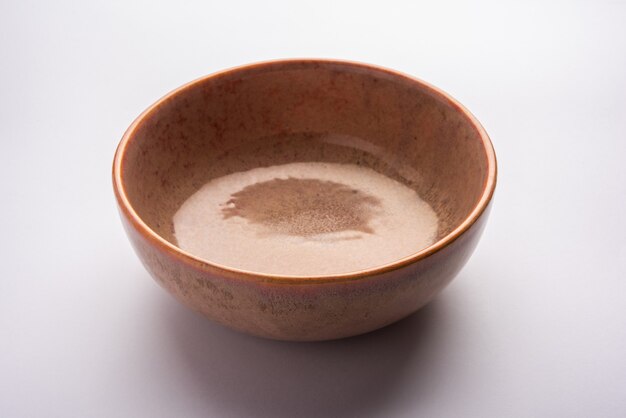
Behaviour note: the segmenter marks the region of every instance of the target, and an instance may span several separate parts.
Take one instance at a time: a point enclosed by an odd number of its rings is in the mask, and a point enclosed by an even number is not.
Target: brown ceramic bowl
[[[116,153],[113,168],[114,189],[125,229],[140,259],[156,281],[185,305],[224,325],[259,336],[287,340],[328,340],[369,332],[402,319],[426,304],[453,279],[472,253],[484,227],[496,182],[496,157],[487,134],[474,117],[448,94],[419,80],[391,70],[359,63],[325,60],[284,60],[254,64],[219,72],[191,82],[166,95],[137,118],[124,135]],[[331,275],[277,275],[241,270],[200,258],[177,247],[171,218],[184,201],[209,180],[235,171],[300,161],[353,163],[368,167],[408,185],[432,206],[439,218],[437,240],[430,246],[388,264],[360,271]],[[331,134],[358,139],[353,146],[332,144],[319,139]],[[300,140],[281,143],[281,139],[296,135]]]

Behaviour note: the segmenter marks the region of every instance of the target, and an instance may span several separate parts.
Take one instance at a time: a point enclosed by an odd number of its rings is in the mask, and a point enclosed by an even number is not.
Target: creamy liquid
[[[307,162],[252,169],[211,180],[182,204],[173,219],[175,236],[180,248],[200,258],[230,267],[262,273],[289,275],[323,275],[345,273],[380,266],[403,258],[432,244],[436,238],[438,221],[436,213],[414,190],[371,169],[349,164]]]

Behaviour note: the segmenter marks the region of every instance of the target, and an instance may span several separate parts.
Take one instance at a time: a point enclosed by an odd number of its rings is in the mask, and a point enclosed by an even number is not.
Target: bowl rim
[[[221,276],[263,282],[297,284],[306,284],[330,282],[336,283],[357,280],[393,271],[428,257],[451,244],[466,232],[481,216],[488,206],[494,194],[497,178],[497,161],[492,143],[486,131],[472,113],[446,92],[420,79],[402,72],[371,64],[347,60],[311,58],[292,58],[262,61],[229,68],[200,77],[171,91],[152,104],[135,119],[125,132],[116,150],[112,166],[113,187],[120,212],[141,236],[167,254],[199,270]],[[429,246],[395,261],[378,266],[344,273],[319,275],[292,275],[265,273],[231,267],[203,259],[185,251],[163,238],[148,226],[133,208],[127,196],[123,180],[123,167],[127,146],[132,140],[137,129],[146,118],[169,99],[210,79],[242,71],[260,70],[283,65],[338,66],[381,74],[415,84],[447,103],[458,112],[464,115],[477,132],[482,142],[487,161],[487,175],[480,198],[472,210],[459,225],[447,234]]]

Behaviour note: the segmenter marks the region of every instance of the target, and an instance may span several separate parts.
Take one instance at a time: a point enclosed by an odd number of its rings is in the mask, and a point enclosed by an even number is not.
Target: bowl
[[[404,318],[426,304],[452,280],[472,254],[485,225],[496,183],[496,160],[492,145],[483,127],[461,104],[439,89],[410,76],[372,65],[334,60],[300,59],[257,63],[223,71],[195,80],[169,93],[143,112],[126,131],[117,149],[113,166],[113,184],[122,222],[135,251],[153,278],[179,301],[216,322],[250,334],[280,340],[309,341],[335,339],[369,332]],[[211,218],[202,218],[212,199],[221,199]],[[298,176],[299,170],[314,170],[325,175]],[[396,231],[380,239],[376,227]],[[282,166],[280,174],[270,171]]]

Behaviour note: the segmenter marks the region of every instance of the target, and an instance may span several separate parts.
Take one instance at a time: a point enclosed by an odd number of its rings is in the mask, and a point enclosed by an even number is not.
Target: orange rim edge
[[[357,280],[395,270],[425,258],[451,244],[473,225],[486,209],[494,194],[497,176],[497,163],[494,149],[488,134],[478,121],[467,109],[451,96],[438,88],[417,78],[397,71],[374,65],[352,61],[329,59],[280,59],[260,62],[231,68],[196,79],[166,94],[138,116],[125,132],[116,150],[113,165],[113,183],[115,195],[120,209],[136,230],[147,240],[168,254],[200,270],[226,277],[270,283],[306,284],[330,282],[336,283]],[[143,121],[148,116],[165,101],[209,79],[241,70],[261,69],[281,64],[306,64],[332,64],[374,71],[419,84],[463,114],[476,130],[482,140],[488,166],[488,173],[480,199],[471,212],[459,226],[433,244],[411,255],[381,266],[347,273],[328,275],[283,275],[262,273],[234,268],[207,261],[184,251],[163,238],[146,225],[134,209],[127,198],[122,179],[123,161],[127,146],[133,137],[137,128]]]

